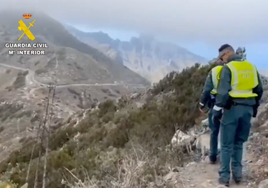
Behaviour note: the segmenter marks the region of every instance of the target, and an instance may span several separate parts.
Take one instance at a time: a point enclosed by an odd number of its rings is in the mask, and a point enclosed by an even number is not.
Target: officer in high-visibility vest
[[[242,176],[242,163],[241,165],[243,150],[243,144],[248,138],[251,125],[250,121],[252,117],[256,117],[260,99],[262,98],[263,90],[261,80],[258,72],[255,66],[248,61],[235,54],[234,50],[230,45],[226,44],[219,47],[219,58],[228,63],[222,68],[221,75],[217,91],[216,101],[213,110],[213,119],[219,119],[222,110],[221,126],[220,127],[221,131],[220,135],[221,143],[221,166],[219,172],[219,183],[229,187],[230,175],[230,161],[231,163],[232,177],[236,183],[240,183]]]
[[[217,64],[209,73],[207,77],[201,97],[201,100],[199,104],[200,106],[200,111],[204,111],[203,110],[207,105],[210,109],[208,116],[208,119],[209,127],[211,131],[210,138],[210,151],[209,155],[210,163],[214,165],[217,161],[218,149],[218,136],[220,127],[220,123],[219,119],[216,119],[215,122],[212,120],[212,109],[214,105],[217,92],[218,82],[219,84],[220,74],[223,66],[223,62],[218,59],[216,62]]]

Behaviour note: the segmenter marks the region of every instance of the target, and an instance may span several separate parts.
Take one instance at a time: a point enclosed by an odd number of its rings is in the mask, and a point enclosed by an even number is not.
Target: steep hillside
[[[149,84],[146,80],[137,74],[125,67],[114,62],[99,51],[81,42],[67,32],[61,24],[48,16],[31,12],[34,17],[28,21],[23,19],[21,13],[11,11],[5,12],[0,12],[0,107],[0,161],[6,159],[12,151],[19,149],[22,145],[20,140],[30,136],[35,137],[38,132],[38,128],[44,119],[49,90],[48,86],[56,81],[57,86],[53,100],[53,104],[49,107],[53,115],[50,119],[48,124],[53,128],[58,127],[67,118],[71,115],[80,111],[94,106],[99,103],[108,99],[115,100],[121,96],[130,92],[136,88]],[[31,43],[44,42],[48,44],[49,48],[37,48],[40,50],[45,50],[45,55],[9,55],[8,50],[26,50],[26,48],[18,49],[13,48],[9,49],[5,48],[5,43],[18,43],[18,39],[22,33],[18,29],[20,18],[27,24],[35,19],[34,27],[30,28],[31,32],[35,35],[36,40]],[[29,43],[28,37],[24,36],[19,43]]]
[[[63,74],[61,80],[64,83],[68,82],[69,84],[75,82],[71,79],[86,81],[89,83],[101,82],[99,83],[107,82],[112,83],[115,81],[120,82],[125,82],[135,84],[147,84],[146,80],[141,77],[137,74],[122,65],[118,64],[96,49],[91,47],[75,38],[57,21],[44,14],[32,12],[33,16],[30,20],[25,23],[31,22],[35,19],[36,21],[31,29],[37,39],[33,42],[44,42],[48,43],[49,47],[45,56],[17,56],[15,55],[11,57],[7,54],[7,49],[3,48],[6,42],[16,42],[21,33],[18,29],[18,22],[22,17],[22,13],[11,11],[0,11],[0,42],[1,46],[0,51],[0,58],[1,63],[6,63],[10,65],[17,65],[33,69],[33,70],[42,69],[41,72],[50,76],[51,69],[53,69],[57,66],[59,73]],[[28,42],[27,37],[23,37],[21,42]],[[71,82],[66,81],[68,76]]]
[[[186,161],[198,160],[202,159],[198,152],[188,155],[184,147],[175,150],[169,145],[174,133],[178,130],[185,132],[199,123],[202,118],[198,109],[199,98],[207,74],[214,65],[201,66],[197,63],[195,66],[185,69],[181,73],[171,72],[150,90],[144,93],[121,97],[116,103],[110,100],[105,101],[97,106],[71,116],[54,127],[49,136],[49,144],[47,170],[47,187],[60,188],[117,187],[165,187],[183,187],[187,182],[187,188],[193,187],[204,188],[214,188],[210,180],[201,179],[211,174],[216,178],[213,172],[204,173],[207,164],[201,163],[196,172],[193,168],[197,165],[183,167]],[[20,185],[29,183],[29,187],[33,187],[34,181],[38,182],[37,187],[41,187],[43,176],[43,167],[45,155],[44,144],[40,144],[40,140],[33,135],[26,134],[25,138],[11,140],[18,143],[11,151],[9,143],[3,146],[2,157],[6,157],[11,152],[9,156],[0,162],[0,179],[12,181]],[[7,106],[0,107],[0,113],[4,115],[1,121],[5,121],[6,117],[13,118],[20,117],[28,114],[19,114],[20,106]],[[0,134],[2,139],[6,139],[6,134],[9,129],[5,126]],[[262,123],[266,121],[263,117],[267,119],[267,111],[260,113]],[[203,176],[196,179],[192,178],[182,179],[192,174],[198,177],[201,172]],[[193,186],[192,182],[205,182],[199,186]],[[216,170],[210,164],[208,170]],[[39,151],[42,156],[39,161]],[[34,174],[38,173],[37,180]]]
[[[69,31],[80,40],[98,49],[107,55],[136,72],[153,82],[156,82],[163,78],[165,75],[171,71],[176,71],[181,70],[187,66],[191,66],[198,62],[199,63],[205,63],[208,61],[206,59],[191,52],[183,48],[171,43],[164,42],[160,42],[150,36],[146,35],[142,35],[138,37],[133,37],[130,41],[126,41],[114,40],[105,33],[101,32],[92,33],[88,33],[82,32],[70,26],[65,26]]]
[[[150,91],[145,94],[146,98],[146,102],[142,107],[138,107],[132,100],[126,100],[122,98],[116,103],[109,100],[100,104],[97,109],[93,108],[71,117],[49,136],[49,149],[47,175],[47,187],[52,187],[56,188],[65,187],[68,183],[72,184],[76,181],[75,176],[83,181],[95,179],[99,187],[112,187],[113,182],[121,183],[118,177],[118,168],[120,171],[120,165],[124,165],[125,157],[135,157],[142,156],[143,159],[147,158],[154,161],[151,165],[144,166],[140,179],[132,185],[137,188],[138,185],[147,186],[149,182],[153,183],[155,176],[165,175],[168,171],[167,165],[183,165],[184,157],[182,151],[172,152],[168,152],[166,147],[177,129],[185,131],[194,126],[200,115],[197,108],[200,94],[207,74],[210,68],[209,66],[201,67],[198,64],[190,68],[183,70],[179,75],[175,72],[168,75],[162,80]],[[5,160],[0,163],[0,171],[3,177],[7,178],[20,185],[25,183],[27,174],[27,170],[30,160],[31,164],[28,181],[29,187],[33,187],[37,167],[39,148],[44,156],[44,150],[34,137],[29,137],[26,139],[19,140],[23,147],[19,150],[15,151]],[[42,167],[39,170],[38,188],[42,183]],[[138,164],[134,164],[128,168],[133,168]],[[124,170],[130,169],[121,169],[124,177]],[[43,164],[43,160],[39,161]]]

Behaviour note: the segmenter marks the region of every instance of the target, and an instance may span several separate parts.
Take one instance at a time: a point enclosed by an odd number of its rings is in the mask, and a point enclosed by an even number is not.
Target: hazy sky
[[[268,0],[169,0],[29,0],[25,1],[17,0],[0,0],[2,7],[9,8],[26,8],[23,10],[29,11],[33,8],[39,10],[44,11],[59,20],[76,25],[88,26],[92,28],[103,28],[117,30],[120,38],[120,33],[126,32],[135,33],[146,32],[154,34],[157,37],[169,39],[177,43],[184,44],[195,47],[196,44],[200,44],[209,48],[217,48],[224,43],[229,43],[235,46],[241,45],[244,46],[258,46],[252,50],[262,55],[268,51]],[[260,50],[264,51],[263,53],[257,52]]]
[[[46,12],[51,14],[59,19],[66,20],[75,24],[87,24],[98,27],[115,27],[119,29],[127,29],[137,31],[147,31],[156,35],[163,35],[186,41],[191,40],[215,44],[226,42],[226,41],[243,43],[268,42],[268,0],[173,0],[29,0],[25,1],[17,0],[1,0],[1,6],[10,7],[17,7],[26,8],[30,10],[32,7]]]

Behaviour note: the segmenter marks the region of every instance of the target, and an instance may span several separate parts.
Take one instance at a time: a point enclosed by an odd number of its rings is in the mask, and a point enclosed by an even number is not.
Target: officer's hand
[[[201,103],[199,103],[199,111],[203,113],[204,113],[203,109],[205,108],[205,105]]]
[[[213,113],[212,117],[212,121],[215,123],[218,123],[220,120],[222,116],[222,108],[219,107],[215,105],[213,108],[212,115]]]

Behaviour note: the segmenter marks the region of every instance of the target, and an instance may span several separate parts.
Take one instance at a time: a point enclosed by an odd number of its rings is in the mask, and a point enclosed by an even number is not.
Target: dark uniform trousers
[[[224,109],[220,127],[221,131],[220,135],[221,147],[221,152],[220,156],[221,160],[221,167],[219,171],[220,178],[224,181],[229,182],[230,178],[230,161],[231,163],[231,167],[233,178],[236,180],[241,180],[242,176],[242,165],[243,147],[243,143],[247,141],[249,134],[251,126],[250,120],[253,114],[253,106],[248,106],[242,105],[236,104],[238,105],[234,105],[229,109]]]
[[[215,95],[211,95],[211,99],[210,99],[208,104],[210,109],[208,116],[209,123],[209,127],[211,131],[210,138],[210,152],[209,156],[211,160],[215,161],[217,157],[218,153],[218,138],[220,127],[220,122],[218,119],[215,123],[212,118],[213,114],[213,107],[215,103]]]

